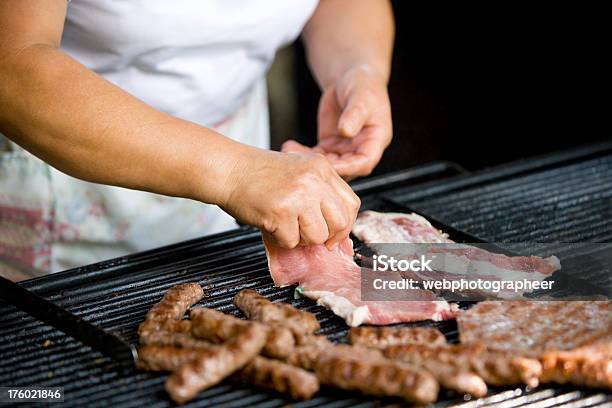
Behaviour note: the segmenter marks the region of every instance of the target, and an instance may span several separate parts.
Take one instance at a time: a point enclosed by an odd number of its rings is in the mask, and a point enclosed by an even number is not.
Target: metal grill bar
[[[442,190],[438,185],[436,193],[423,198],[415,197],[412,191],[397,190],[385,195],[392,200],[412,207],[454,227],[492,242],[518,242],[522,241],[545,242],[599,242],[608,240],[612,234],[612,155],[571,165],[556,168],[503,181],[478,184],[459,190]]]

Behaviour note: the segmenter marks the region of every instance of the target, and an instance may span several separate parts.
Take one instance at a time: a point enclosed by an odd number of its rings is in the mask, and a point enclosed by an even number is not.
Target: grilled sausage
[[[298,367],[281,362],[281,361],[269,359],[259,356],[254,359],[249,363],[238,373],[238,377],[247,382],[263,388],[271,389],[278,392],[288,394],[295,399],[309,399],[319,390],[319,381],[315,375]]]
[[[188,309],[194,304],[203,298],[203,291],[200,285],[196,283],[178,284],[169,289],[160,302],[157,304],[148,312],[145,320],[159,321],[168,320],[181,320]]]
[[[256,326],[252,322],[246,321],[210,308],[197,307],[190,310],[189,315],[192,323],[191,328],[191,332],[195,337],[208,340],[217,343],[221,343],[234,337],[243,331],[246,326]],[[266,329],[263,325],[256,325],[261,331]]]
[[[183,403],[193,398],[201,391],[215,385],[231,374],[243,367],[260,353],[264,346],[267,336],[266,331],[261,329],[261,325],[254,323],[244,326],[242,330],[215,350],[199,350],[196,359],[181,366],[168,377],[165,384],[165,388],[172,399],[179,404]]]
[[[545,353],[541,359],[543,370],[541,380],[544,383],[554,383],[563,384],[570,383],[579,386],[584,386],[612,390],[612,356],[609,350],[605,350],[606,347],[588,346],[566,351],[553,351]]]
[[[297,367],[279,361],[257,356],[236,374],[237,378],[259,387],[291,395],[295,399],[309,399],[319,390],[319,382],[315,375]],[[219,352],[220,347],[209,343],[209,347],[206,351],[172,347],[145,346],[140,348],[138,368],[143,370],[156,371],[176,371],[182,366],[195,360],[199,357],[204,357],[210,353]]]
[[[347,390],[356,390],[368,395],[383,396],[394,396],[401,397],[408,401],[423,404],[434,402],[437,398],[439,387],[438,383],[432,375],[426,371],[403,364],[399,364],[384,358],[364,358],[357,354],[330,352],[325,352],[319,355],[314,365],[314,371],[321,384],[332,386]]]
[[[266,344],[262,353],[269,357],[280,359],[284,359],[292,353],[295,347],[295,339],[291,331],[283,327],[276,327],[268,326],[268,335]]]
[[[485,396],[488,390],[485,380],[476,374],[465,369],[459,369],[455,367],[432,360],[420,361],[420,364],[414,364],[425,369],[433,375],[443,388],[454,391],[460,394],[469,394],[478,398]]]
[[[513,356],[506,352],[491,350],[478,345],[454,345],[430,347],[423,345],[396,345],[384,349],[384,353],[388,358],[397,359],[420,365],[424,365],[426,361],[434,361],[446,366],[453,367],[459,372],[468,371],[478,375],[488,384],[497,386],[525,384],[534,387],[538,385],[538,379],[541,373],[541,364],[535,359]]]
[[[225,341],[235,335],[246,326],[254,322],[239,319],[212,309],[204,308],[193,308],[190,312],[190,316],[192,320],[192,325],[191,332],[193,336],[211,341],[217,343]],[[295,340],[292,334],[288,329],[281,327],[272,327],[265,325],[257,324],[258,330],[262,330],[266,332],[267,338],[263,353],[267,356],[275,358],[285,358],[294,350]]]
[[[421,344],[433,346],[446,344],[446,340],[443,334],[438,330],[434,328],[426,328],[418,327],[414,328],[408,327],[401,328],[393,327],[378,327],[364,326],[362,327],[351,328],[349,335],[349,340],[351,344],[377,348],[385,348],[392,345],[411,344]]]
[[[198,356],[202,355],[202,350],[206,350],[209,352],[215,352],[219,350],[219,346],[215,345],[209,343],[207,349],[202,348],[198,350],[185,348],[180,348],[169,346],[143,346],[139,348],[138,355],[138,368],[142,370],[155,371],[172,371],[177,370],[182,366],[195,360]]]
[[[328,385],[348,390],[356,390],[365,394],[381,396],[397,396],[413,402],[424,403],[435,401],[439,387],[438,383],[429,373],[424,370],[386,359],[380,350],[343,344],[334,345],[323,336],[309,336],[287,359],[288,363],[315,372],[321,384]]]
[[[344,344],[334,344],[328,340],[323,336],[314,336],[311,340],[300,346],[295,348],[294,352],[286,359],[287,363],[309,370],[314,370],[318,360],[326,353],[334,353],[335,355],[348,357],[355,356],[359,356],[365,359],[377,359],[384,358],[383,354],[378,350],[365,348],[360,346],[352,346]]]
[[[141,335],[140,342],[141,346],[164,346],[196,349],[207,348],[212,344],[208,341],[197,339],[188,332],[187,333],[181,332],[176,332],[168,330],[152,330],[146,332],[146,335]]]
[[[382,349],[394,345],[404,345],[417,344],[431,346],[441,346],[447,344],[444,335],[438,330],[434,328],[408,327],[403,328],[389,327],[375,327],[365,326],[350,329],[349,340],[351,344]],[[416,365],[425,369],[433,375],[442,387],[464,394],[470,394],[476,397],[481,397],[487,394],[487,386],[483,379],[477,375],[466,370],[447,365],[433,360],[418,358],[410,358],[412,354],[399,357],[404,361]]]
[[[141,344],[155,344],[155,342],[149,340],[148,336],[156,336],[158,332],[162,331],[167,332],[189,332],[190,328],[190,322],[182,320],[184,315],[189,308],[203,298],[203,289],[196,283],[188,283],[174,286],[168,290],[160,302],[155,305],[147,314],[145,320],[140,326],[138,331],[140,338]]]
[[[238,293],[234,299],[234,303],[249,319],[272,325],[276,325],[289,328],[295,335],[301,335],[312,334],[321,328],[316,317],[311,313],[297,309],[290,305],[285,303],[274,303],[254,290],[246,289]]]

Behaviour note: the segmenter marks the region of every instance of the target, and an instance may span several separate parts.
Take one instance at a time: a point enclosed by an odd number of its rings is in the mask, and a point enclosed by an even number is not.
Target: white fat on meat
[[[344,319],[347,324],[352,327],[356,327],[368,321],[372,321],[372,317],[367,305],[357,306],[352,303],[346,298],[337,295],[329,291],[304,290],[302,287],[298,287],[295,291],[299,294],[315,300],[319,306],[323,306],[331,310],[336,315]]]

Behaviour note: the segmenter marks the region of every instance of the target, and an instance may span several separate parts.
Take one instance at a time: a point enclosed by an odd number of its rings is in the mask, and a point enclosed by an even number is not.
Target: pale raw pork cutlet
[[[443,320],[455,317],[458,310],[455,305],[449,305],[446,301],[438,299],[434,293],[424,290],[412,290],[410,301],[361,301],[361,268],[353,261],[353,243],[348,237],[330,252],[324,245],[305,246],[292,249],[283,249],[269,244],[265,244],[271,274],[276,285],[283,286],[299,283],[299,292],[325,306],[341,317],[352,327],[364,324],[382,325],[423,320]]]
[[[365,211],[360,213],[352,229],[352,233],[364,243],[454,243],[448,237],[448,235],[435,228],[423,217],[413,213],[409,214],[397,213],[390,212],[386,213],[371,211]]]
[[[516,281],[527,280],[531,282],[542,281],[561,268],[559,259],[554,256],[543,258],[535,256],[510,256],[491,252],[473,245],[458,244],[449,239],[448,235],[436,229],[424,218],[416,214],[388,213],[381,213],[373,211],[365,211],[359,215],[352,229],[353,234],[376,252],[381,252],[398,257],[409,257],[423,254],[432,255],[431,271],[409,271],[402,273],[406,277],[419,281],[444,279],[448,280],[467,279],[473,280],[478,279],[489,281]],[[484,291],[480,292],[489,296],[494,295],[499,298],[514,298],[522,296],[525,290],[503,289],[497,292]],[[393,246],[389,244],[424,244],[409,246]],[[398,253],[389,254],[390,250]]]

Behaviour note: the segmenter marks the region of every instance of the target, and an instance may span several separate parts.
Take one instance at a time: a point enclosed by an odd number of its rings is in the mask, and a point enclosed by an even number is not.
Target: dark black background
[[[604,10],[564,7],[557,4],[541,5],[509,3],[504,6],[472,5],[423,4],[401,0],[393,1],[396,23],[396,37],[392,75],[389,86],[394,120],[394,140],[374,174],[378,174],[438,159],[454,161],[471,170],[604,139],[611,136],[603,113],[609,111],[609,96],[604,88],[604,62],[608,57],[610,46],[604,35]],[[306,67],[302,50],[298,44],[297,78],[299,101],[299,135],[304,143],[315,144],[317,103],[320,93]]]

